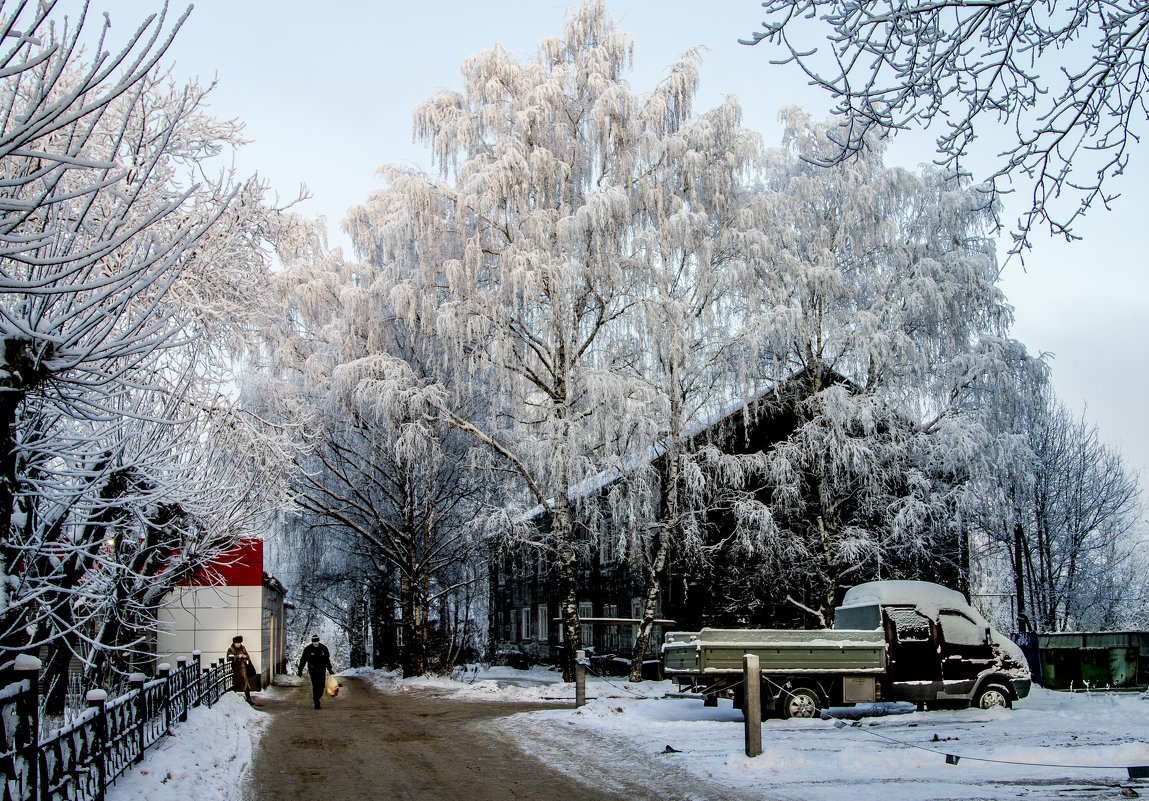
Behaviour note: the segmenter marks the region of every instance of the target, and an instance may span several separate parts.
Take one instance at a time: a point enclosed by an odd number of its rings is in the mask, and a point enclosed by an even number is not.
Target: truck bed
[[[822,673],[880,674],[886,669],[885,641],[881,630],[815,630],[715,629],[705,628],[698,632],[672,632],[667,634],[663,649],[665,674],[691,674],[740,673],[743,669],[743,655],[749,653],[759,656],[761,672],[783,674]]]

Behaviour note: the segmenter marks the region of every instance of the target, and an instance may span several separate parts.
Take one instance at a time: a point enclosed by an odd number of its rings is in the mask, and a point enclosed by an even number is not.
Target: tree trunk
[[[581,628],[578,611],[575,552],[571,540],[571,521],[569,499],[564,495],[555,498],[555,506],[551,514],[552,526],[552,535],[555,540],[558,560],[557,571],[557,585],[563,631],[566,647],[563,657],[562,668],[564,682],[575,681],[575,664],[576,652],[582,649]]]
[[[639,682],[643,680],[643,665],[653,629],[658,597],[666,564],[669,542],[672,537],[680,541],[681,523],[678,495],[678,480],[680,473],[680,456],[677,427],[673,427],[661,481],[663,521],[655,536],[654,553],[649,556],[646,573],[641,621],[636,634],[631,660],[630,681]]]
[[[352,668],[364,667],[367,661],[366,634],[367,602],[365,595],[365,588],[356,586],[356,596],[353,600],[350,611],[349,632],[349,663]]]
[[[393,605],[388,589],[391,585],[391,577],[388,572],[372,581],[370,588],[371,598],[369,620],[371,639],[371,666],[376,669],[395,666],[398,662],[398,650]]]

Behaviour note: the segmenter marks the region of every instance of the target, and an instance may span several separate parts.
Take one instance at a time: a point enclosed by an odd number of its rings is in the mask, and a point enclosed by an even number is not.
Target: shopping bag
[[[326,680],[325,692],[327,696],[333,697],[338,696],[341,686],[334,675],[329,675]]]

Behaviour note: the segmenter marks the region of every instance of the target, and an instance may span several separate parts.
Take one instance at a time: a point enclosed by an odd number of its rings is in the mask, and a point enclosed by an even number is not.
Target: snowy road
[[[561,798],[576,801],[690,801],[698,799],[739,799],[739,795],[685,773],[672,778],[662,772],[647,770],[641,754],[625,745],[602,741],[600,747],[611,752],[612,769],[605,770],[602,757],[583,765],[570,762],[559,740],[552,738],[546,742],[559,748],[520,750],[511,742],[520,721],[531,720],[524,709],[539,711],[541,704],[446,697],[440,689],[407,687],[400,683],[387,684],[383,693],[356,677],[344,677],[344,691],[336,698],[324,700],[322,710],[310,709],[309,689],[280,690],[264,699],[260,707],[272,715],[255,753],[244,796],[247,801],[280,801],[284,799],[311,798],[374,801],[379,799],[496,801]]]
[[[537,798],[567,801],[620,798],[707,801],[931,801],[943,799],[1115,799],[1149,796],[1149,781],[1127,779],[1127,767],[1149,764],[1149,701],[1136,696],[1078,695],[1037,690],[1014,710],[918,712],[848,721],[839,729],[830,720],[766,721],[763,729],[764,755],[751,760],[744,756],[742,715],[727,702],[709,709],[698,699],[662,698],[672,685],[591,681],[588,692],[598,698],[579,711],[567,706],[540,709],[539,699],[572,697],[574,689],[543,669],[521,673],[503,668],[470,673],[463,682],[438,679],[402,680],[381,672],[359,671],[340,696],[315,713],[303,688],[279,687],[257,695],[255,711],[233,695],[212,710],[199,709],[109,793],[109,801],[180,801],[192,797],[223,801],[257,801],[318,795],[335,798]],[[250,752],[248,738],[257,739],[255,768],[241,781]],[[337,777],[331,790],[320,792],[325,775]],[[514,714],[524,702],[534,702],[534,711]],[[488,797],[474,791],[479,784],[494,789]],[[947,765],[946,754],[960,758]]]

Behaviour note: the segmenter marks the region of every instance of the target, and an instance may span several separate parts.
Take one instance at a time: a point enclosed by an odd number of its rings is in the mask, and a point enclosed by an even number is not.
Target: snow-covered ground
[[[872,716],[860,717],[855,710],[834,710],[847,720],[837,726],[833,720],[767,720],[763,727],[764,754],[755,758],[745,757],[743,715],[724,700],[717,709],[704,707],[700,699],[663,697],[676,689],[670,682],[632,685],[620,679],[588,680],[588,695],[594,698],[581,710],[559,709],[521,714],[502,723],[503,732],[526,750],[554,759],[553,741],[563,741],[568,758],[564,767],[574,775],[611,775],[588,767],[611,759],[603,745],[619,743],[631,759],[637,753],[675,773],[697,776],[749,797],[860,801],[896,798],[900,801],[954,798],[1004,799],[1077,796],[1098,797],[1098,787],[1149,790],[1149,783],[1129,780],[1127,767],[1149,765],[1149,701],[1134,695],[1057,693],[1037,688],[1013,710],[916,712],[911,705],[877,705]],[[435,679],[401,681],[392,674],[362,672],[386,692],[433,687],[461,698],[532,701],[573,697],[573,689],[550,671],[494,668],[463,676],[462,681]]]
[[[144,762],[130,769],[106,794],[107,801],[239,801],[242,797],[241,787],[254,747],[268,719],[267,714],[252,708],[237,693],[228,693],[211,709],[203,707],[190,710],[187,722],[174,724],[171,735],[146,752]]]
[[[668,682],[632,685],[621,679],[600,680],[588,679],[589,704],[582,709],[558,708],[520,714],[498,722],[502,734],[529,752],[576,776],[613,777],[646,760],[639,773],[692,777],[730,790],[730,797],[840,801],[925,801],[929,799],[1103,798],[1149,792],[1149,782],[1128,780],[1127,766],[1149,765],[1149,701],[1133,695],[1055,693],[1038,688],[1013,710],[917,712],[907,705],[876,708],[875,715],[844,720],[765,721],[763,729],[764,754],[752,759],[744,755],[742,715],[724,700],[717,709],[704,707],[700,699],[664,697],[676,689]],[[133,801],[194,798],[238,801],[242,775],[266,717],[231,694],[213,710],[196,710],[164,747],[155,751],[109,794],[109,801]],[[395,674],[369,670],[349,671],[387,692],[431,690],[460,699],[503,701],[573,700],[574,690],[551,671],[493,668],[459,673],[455,679],[431,678],[404,681]]]

